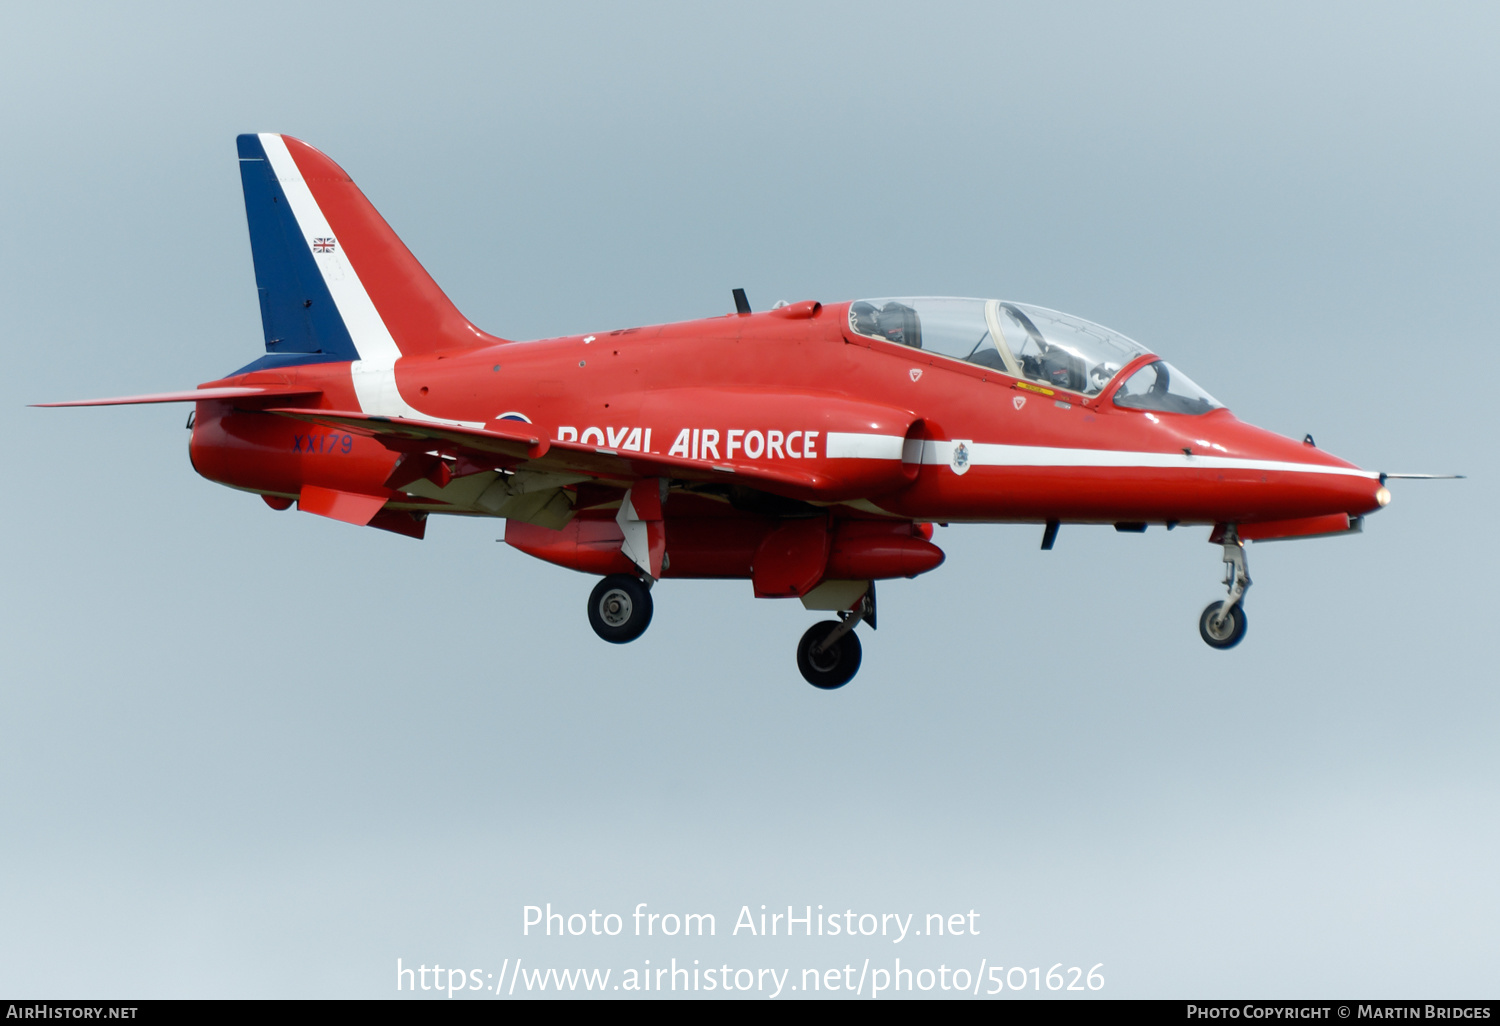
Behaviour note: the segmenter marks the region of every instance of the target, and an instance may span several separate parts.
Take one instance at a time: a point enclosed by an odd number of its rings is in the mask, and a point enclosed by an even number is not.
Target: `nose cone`
[[[1383,486],[1378,473],[1366,470],[1317,448],[1310,440],[1297,441],[1243,422],[1222,410],[1202,418],[1194,442],[1183,441],[1184,448],[1193,447],[1193,453],[1220,457],[1222,461],[1240,463],[1264,484],[1254,510],[1246,510],[1246,519],[1287,519],[1344,513],[1355,518],[1379,509],[1390,501],[1390,494]]]

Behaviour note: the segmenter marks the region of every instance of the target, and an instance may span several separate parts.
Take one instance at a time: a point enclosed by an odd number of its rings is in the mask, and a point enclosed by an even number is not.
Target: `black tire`
[[[797,647],[797,665],[804,678],[815,687],[830,691],[841,687],[854,677],[860,667],[862,656],[862,646],[856,634],[851,630],[824,652],[815,654],[812,649],[840,624],[835,621],[826,621],[814,625],[804,633]]]
[[[591,627],[600,638],[613,644],[623,644],[634,640],[644,633],[652,620],[653,604],[649,590],[638,578],[624,574],[616,574],[604,578],[593,590],[589,599],[588,616]]]
[[[1247,620],[1245,611],[1242,603],[1236,604],[1216,626],[1214,620],[1221,607],[1222,602],[1213,602],[1206,607],[1200,617],[1199,626],[1200,634],[1206,643],[1215,649],[1229,649],[1240,643],[1247,631]]]

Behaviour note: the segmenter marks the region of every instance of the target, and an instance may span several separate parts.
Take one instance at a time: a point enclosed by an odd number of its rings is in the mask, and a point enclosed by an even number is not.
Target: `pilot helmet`
[[[879,312],[876,317],[878,333],[893,342],[901,344],[911,344],[908,334],[908,322],[914,319],[911,308],[896,302],[889,302]]]

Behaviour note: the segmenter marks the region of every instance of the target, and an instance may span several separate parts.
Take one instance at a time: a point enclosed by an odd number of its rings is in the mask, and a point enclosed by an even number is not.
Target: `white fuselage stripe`
[[[828,458],[860,458],[902,460],[904,439],[900,436],[862,433],[828,432],[826,436],[825,453]]]
[[[342,248],[279,133],[261,133],[259,139],[316,264],[361,358],[351,363],[352,382],[362,413],[401,417],[437,424],[481,428],[485,423],[434,418],[411,407],[399,393],[393,367],[402,354],[357,274],[344,256]],[[334,240],[332,246],[314,247],[313,240],[320,237]]]
[[[1310,473],[1378,479],[1378,472],[1312,463],[1252,459],[1198,454],[1149,452],[968,442],[969,465],[1021,468],[1213,469]],[[825,453],[830,458],[903,459],[930,465],[951,465],[956,441],[905,441],[901,436],[828,432]]]

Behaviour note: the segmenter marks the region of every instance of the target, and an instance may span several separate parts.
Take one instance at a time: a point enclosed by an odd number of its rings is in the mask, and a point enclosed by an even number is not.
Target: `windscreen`
[[[1202,414],[1221,407],[1220,403],[1181,372],[1164,361],[1156,361],[1141,368],[1131,375],[1116,392],[1114,398],[1115,405],[1126,408],[1188,414]]]

